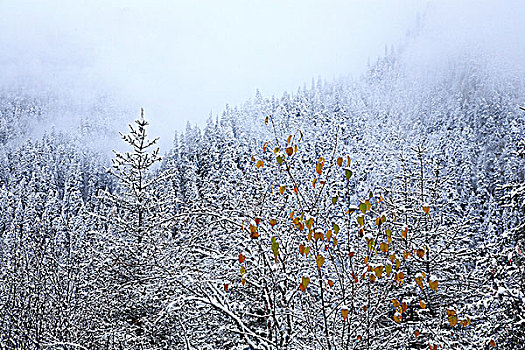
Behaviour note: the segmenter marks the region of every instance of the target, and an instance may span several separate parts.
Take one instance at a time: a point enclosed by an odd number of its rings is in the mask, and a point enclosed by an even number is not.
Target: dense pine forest
[[[364,76],[325,82],[320,80],[280,97],[266,97],[259,93],[241,105],[228,107],[201,127],[189,124],[183,132],[174,132],[172,148],[158,150],[155,135],[149,135],[147,109],[127,115],[131,127],[120,134],[112,125],[116,110],[104,99],[80,116],[79,124],[67,130],[48,128],[55,100],[18,90],[2,90],[0,97],[0,349],[522,349],[525,342],[525,248],[524,201],[525,109],[525,82],[521,77],[505,78],[472,58],[451,62],[438,74],[416,79],[399,53],[392,51],[371,65]],[[103,145],[122,150],[111,155]]]

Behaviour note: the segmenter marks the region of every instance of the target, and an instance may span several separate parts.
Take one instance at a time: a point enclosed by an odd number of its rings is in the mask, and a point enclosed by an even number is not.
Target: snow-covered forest
[[[125,115],[131,126],[126,130],[115,130],[111,121],[125,113],[104,96],[91,107],[81,111],[77,124],[68,129],[45,129],[52,120],[57,97],[47,93],[35,94],[22,89],[3,89],[0,98],[0,349],[493,349],[523,349],[525,342],[525,108],[525,82],[522,76],[503,75],[474,54],[449,61],[435,74],[414,73],[401,47],[389,49],[360,76],[327,81],[320,79],[277,98],[258,93],[243,104],[227,107],[201,127],[189,123],[184,131],[175,131],[171,148],[158,150],[156,135],[149,133],[148,108]],[[120,150],[108,155],[106,144]]]

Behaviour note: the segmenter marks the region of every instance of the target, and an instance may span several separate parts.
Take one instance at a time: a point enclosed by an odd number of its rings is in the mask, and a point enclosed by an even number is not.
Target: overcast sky
[[[241,103],[254,95],[258,87],[264,95],[281,95],[285,91],[294,91],[305,82],[309,86],[312,78],[322,77],[329,80],[347,74],[358,75],[364,71],[369,57],[373,59],[384,52],[385,45],[397,44],[415,22],[417,13],[424,10],[426,1],[325,1],[241,0],[112,1],[1,1],[0,43],[2,47],[0,58],[4,85],[14,82],[30,81],[58,88],[66,87],[88,95],[93,89],[103,89],[126,98],[127,102],[137,107],[144,106],[150,118],[156,123],[162,122],[168,128],[183,128],[188,120],[201,125],[211,113],[220,113],[226,103],[233,105]]]
[[[345,75],[357,76],[364,71],[369,57],[373,60],[384,53],[385,46],[396,45],[404,40],[407,30],[415,26],[417,14],[431,13],[426,20],[432,33],[413,46],[412,55],[431,63],[442,52],[454,53],[465,42],[487,45],[483,38],[492,36],[492,45],[507,35],[508,47],[523,47],[525,27],[524,6],[518,1],[444,1],[404,0],[319,1],[307,0],[242,0],[102,1],[69,1],[47,0],[29,2],[0,0],[0,63],[1,85],[5,87],[14,84],[67,91],[72,104],[81,104],[93,93],[103,91],[120,98],[134,111],[144,106],[154,129],[171,138],[175,129],[183,129],[187,120],[202,125],[211,112],[219,114],[227,103],[234,106],[255,95],[256,87],[265,95],[282,95],[283,91],[296,91],[298,87],[318,77],[328,80]]]

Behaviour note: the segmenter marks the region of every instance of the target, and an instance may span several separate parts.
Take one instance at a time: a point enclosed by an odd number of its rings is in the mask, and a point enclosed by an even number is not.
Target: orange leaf
[[[384,242],[380,244],[380,248],[382,252],[383,251],[384,253],[388,252],[389,248],[389,245],[386,243]]]
[[[264,143],[263,148],[263,152],[266,153],[267,149],[268,141]]]
[[[286,189],[287,188],[283,185],[281,185],[279,189],[281,195],[284,194],[284,193]]]
[[[245,260],[245,256],[241,253],[240,252],[238,259],[239,263],[243,263]]]
[[[416,250],[416,254],[419,258],[423,258],[423,257],[425,254],[425,250],[421,248],[419,248]]]
[[[242,278],[241,281],[242,286],[244,286],[246,282],[246,279],[244,278]]]
[[[343,159],[342,157],[338,157],[336,163],[337,161],[337,165],[341,167],[343,164]]]
[[[271,219],[269,222],[272,227],[276,225],[277,224],[277,220],[275,219]]]
[[[328,285],[331,287],[333,287],[334,283],[334,281],[329,279],[328,281]]]
[[[285,150],[285,151],[288,156],[292,156],[294,151],[293,148],[294,147],[289,146],[291,147],[287,147]]]
[[[397,299],[393,299],[392,302],[392,303],[394,307],[395,308],[397,309],[398,308],[400,304],[398,300]]]
[[[341,314],[343,318],[343,320],[346,320],[348,316],[349,312],[348,308],[344,306],[343,306],[341,310]]]
[[[416,331],[415,329],[414,334],[416,338],[419,336],[420,332],[417,330]]]
[[[408,228],[406,225],[403,230],[401,232],[401,237],[402,239],[406,239],[407,238]]]
[[[420,304],[421,309],[425,309],[426,307],[426,303],[425,305],[424,301],[420,300],[419,304]]]
[[[321,175],[323,166],[324,166],[324,162],[325,162],[324,158],[320,157],[316,166],[316,171],[318,175]]]
[[[438,284],[438,280],[436,279],[432,280],[434,279],[429,279],[429,287],[436,292],[437,292]]]
[[[264,164],[262,160],[258,160],[256,164],[257,169],[261,168],[261,166],[262,168]]]
[[[304,255],[305,251],[305,245],[301,244],[300,246],[299,244],[299,250],[300,254]]]
[[[400,313],[396,313],[394,316],[394,319],[396,323],[401,323],[402,319],[402,317]]]
[[[492,347],[495,347],[496,345],[494,340],[492,338],[489,343]]]
[[[296,185],[294,185],[294,190],[295,194],[298,194],[298,189]]]
[[[224,285],[224,291],[227,291],[229,287],[229,285],[230,284],[226,283]]]
[[[312,182],[312,185],[315,190],[316,181],[317,183],[317,178],[314,178]]]

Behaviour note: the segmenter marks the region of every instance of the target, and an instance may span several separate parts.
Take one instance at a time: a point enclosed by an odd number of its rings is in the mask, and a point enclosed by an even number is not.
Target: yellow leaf
[[[384,242],[380,244],[380,248],[382,252],[383,251],[384,253],[388,252],[389,248],[389,245],[386,243]]]
[[[387,274],[387,276],[389,276],[392,270],[392,265],[391,263],[387,263],[385,266],[385,270]]]
[[[382,277],[383,270],[383,266],[379,266],[375,268],[374,271],[377,277],[380,278]]]
[[[309,229],[311,229],[313,225],[314,219],[310,217],[311,218],[307,219],[305,223],[306,223],[306,227]]]
[[[418,286],[423,290],[423,288],[422,277],[419,276],[415,278],[415,280]]]
[[[397,259],[396,258],[395,263],[396,270],[400,270],[399,269],[401,263],[399,259]]]
[[[395,308],[397,309],[398,308],[400,304],[398,300],[397,299],[393,299],[392,302],[392,303],[394,307]]]
[[[318,254],[316,260],[318,268],[321,268],[323,265],[325,261],[325,258],[320,254]]]
[[[302,285],[304,285],[304,287],[307,287],[310,282],[310,278],[308,277],[303,276],[302,279]]]
[[[452,328],[456,326],[458,322],[457,314],[456,314],[455,310],[449,310],[445,311],[447,312],[449,324],[450,324]]]
[[[420,304],[421,309],[425,309],[426,307],[426,303],[425,305],[424,301],[420,300],[419,304]]]

